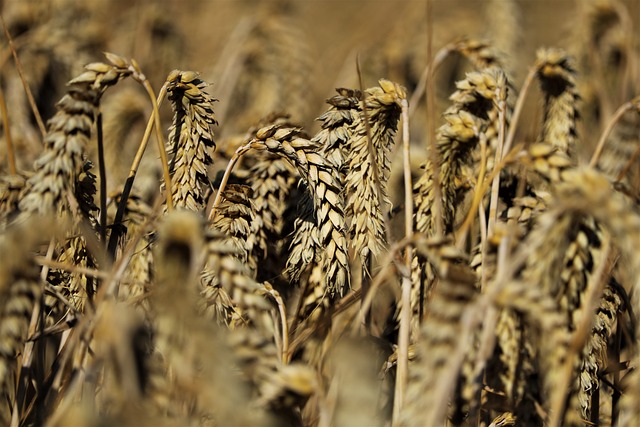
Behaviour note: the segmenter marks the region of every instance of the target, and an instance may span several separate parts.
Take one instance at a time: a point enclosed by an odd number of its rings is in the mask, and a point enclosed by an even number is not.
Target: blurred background
[[[101,52],[108,51],[137,60],[157,92],[171,69],[200,71],[201,77],[212,85],[208,91],[220,101],[216,104],[218,155],[227,157],[250,127],[273,112],[286,113],[313,134],[318,128],[313,119],[326,109],[325,99],[333,95],[335,87],[359,87],[355,59],[359,59],[364,87],[372,86],[381,78],[395,80],[413,93],[430,58],[446,45],[464,38],[486,42],[510,73],[514,88],[519,88],[540,47],[563,47],[575,55],[579,75],[588,76],[590,64],[585,58],[595,42],[604,51],[607,63],[627,74],[626,81],[637,81],[638,31],[633,31],[640,17],[640,1],[580,0],[271,0],[84,0],[4,0],[1,11],[25,70],[25,75],[44,120],[55,113],[55,102],[64,94],[66,81],[79,73],[87,62],[105,60]],[[105,123],[105,137],[122,149],[112,168],[124,156],[131,156],[150,108],[142,90],[131,81],[119,86],[104,99]],[[4,36],[1,78],[10,112],[9,122],[18,148],[20,167],[28,170],[40,147],[40,137]],[[455,83],[471,66],[459,55],[450,55],[436,73],[434,87],[435,109],[426,114],[421,100],[411,122],[417,164],[426,145],[427,117],[433,118],[435,128]],[[616,107],[631,96],[630,85],[615,81],[603,91],[616,94],[605,101],[589,94],[592,89],[583,87],[585,105],[591,104],[593,112],[585,114],[586,123],[606,121]],[[518,133],[525,140],[534,138],[539,124],[539,100],[534,90]],[[589,153],[597,134],[585,129],[585,151]],[[0,144],[0,167],[6,164],[4,144]],[[163,114],[171,115],[169,107],[163,107]]]

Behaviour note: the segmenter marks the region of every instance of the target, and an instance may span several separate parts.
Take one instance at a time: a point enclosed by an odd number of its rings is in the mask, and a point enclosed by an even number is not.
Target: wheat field
[[[0,426],[297,426],[301,427],[544,426],[631,426],[640,425],[640,335],[636,313],[640,313],[640,8],[639,0],[348,0],[156,0],[5,0],[1,2],[0,101]]]

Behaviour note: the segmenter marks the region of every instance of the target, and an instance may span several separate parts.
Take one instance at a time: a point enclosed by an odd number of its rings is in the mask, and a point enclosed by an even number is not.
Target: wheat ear
[[[58,111],[54,117],[48,121],[48,129],[44,139],[44,152],[35,163],[35,175],[28,180],[28,192],[19,204],[20,210],[26,215],[34,213],[44,214],[55,213],[67,207],[67,196],[74,191],[73,186],[83,164],[82,156],[85,152],[92,133],[92,127],[97,115],[100,98],[106,89],[133,72],[126,63],[121,63],[114,58],[108,57],[114,60],[111,65],[103,63],[95,63],[85,66],[86,71],[70,81],[67,93],[58,103]]]
[[[386,214],[382,211],[388,211],[391,205],[387,189],[387,183],[390,170],[390,152],[401,111],[400,102],[407,97],[404,88],[390,81],[380,80],[380,87],[367,89],[363,95],[364,108],[367,110],[356,116],[348,146],[349,153],[347,174],[345,178],[345,185],[347,216],[351,217],[350,233],[352,237],[352,246],[364,261],[370,255],[377,256],[386,244],[385,219]]]
[[[174,70],[167,76],[167,92],[174,111],[173,122],[169,132],[168,151],[174,155],[170,169],[172,179],[176,184],[172,189],[172,197],[175,207],[199,212],[203,210],[210,186],[208,178],[208,168],[213,162],[210,152],[216,148],[213,138],[212,126],[217,125],[213,111],[213,99],[203,90],[208,86],[195,72]]]
[[[475,275],[469,271],[465,274],[456,274],[457,269],[453,265],[465,258],[458,251],[444,242],[433,241],[423,245],[417,245],[417,250],[427,257],[437,269],[440,277],[440,283],[435,292],[428,316],[421,328],[417,345],[418,359],[410,372],[410,378],[404,412],[402,416],[402,425],[409,426],[434,425],[443,425],[447,411],[447,404],[459,379],[460,371],[459,359],[451,358],[459,344],[465,310],[471,305],[476,296]]]
[[[537,53],[537,59],[538,77],[544,98],[543,126],[538,140],[550,143],[559,150],[572,158],[576,148],[577,137],[576,122],[579,117],[577,105],[580,98],[577,91],[575,73],[572,59],[563,51],[558,49],[540,49]]]
[[[290,227],[285,221],[289,198],[295,194],[294,186],[297,180],[297,171],[286,159],[271,153],[265,152],[259,154],[248,175],[247,180],[253,190],[254,220],[251,224],[251,232],[246,240],[251,250],[249,257],[257,266],[256,272],[258,280],[270,280],[281,273],[287,258],[286,251],[287,233]]]
[[[21,354],[27,335],[34,306],[42,294],[38,268],[30,251],[38,244],[43,235],[48,232],[47,228],[52,225],[51,221],[42,218],[38,218],[7,230],[0,238],[0,254],[5,260],[0,267],[0,294],[2,303],[0,307],[0,394],[2,401],[0,408],[0,420],[9,426],[12,408],[7,406],[7,402],[14,402],[15,396],[11,386],[17,378],[15,378],[16,358]]]
[[[300,130],[295,128],[288,128],[272,125],[259,130],[254,138],[246,145],[255,149],[264,150],[281,155],[286,158],[295,165],[301,177],[306,183],[312,197],[321,245],[324,249],[322,263],[326,276],[327,289],[332,294],[344,294],[349,287],[349,274],[342,200],[338,172],[333,164],[318,153],[321,147],[317,144],[301,137]]]
[[[249,258],[252,249],[249,245],[249,238],[255,218],[255,210],[251,202],[251,198],[253,191],[251,187],[237,184],[231,184],[227,186],[222,195],[222,200],[215,212],[214,216],[211,222],[211,226],[229,237],[230,241],[237,247],[240,260],[249,266],[250,270],[255,273],[257,267],[255,259]]]

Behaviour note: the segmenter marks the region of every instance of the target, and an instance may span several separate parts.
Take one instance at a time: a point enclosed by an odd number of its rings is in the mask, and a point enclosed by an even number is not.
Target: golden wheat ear
[[[34,251],[51,233],[54,222],[48,218],[40,217],[34,217],[21,224],[8,228],[0,237],[0,255],[4,261],[0,265],[0,392],[1,399],[0,410],[0,420],[8,426],[11,417],[16,396],[17,373],[16,369],[19,356],[23,351],[35,305],[44,292],[39,276],[40,272],[35,260]]]
[[[401,111],[400,102],[406,98],[406,92],[400,85],[386,80],[380,80],[380,86],[368,89],[362,94],[363,111],[356,115],[351,127],[351,134],[348,144],[347,171],[345,179],[346,215],[352,219],[349,231],[352,238],[350,244],[363,261],[371,256],[377,256],[388,242],[385,229],[385,221],[391,206],[387,188],[390,170],[390,155]]]
[[[463,265],[454,265],[464,261],[465,257],[447,242],[433,239],[417,245],[416,249],[436,267],[440,280],[432,298],[428,315],[421,327],[416,344],[417,358],[410,370],[410,376],[405,407],[402,416],[402,425],[409,426],[432,425],[443,425],[447,416],[449,401],[461,378],[462,361],[453,355],[459,354],[458,350],[463,329],[463,313],[472,305],[477,293],[475,285],[475,275]],[[463,273],[455,275],[456,271]]]
[[[113,60],[112,64],[100,63],[93,63],[86,66],[84,72],[70,81],[67,93],[57,104],[58,112],[49,120],[47,133],[44,139],[44,152],[35,163],[35,174],[27,182],[28,191],[19,204],[22,218],[34,213],[47,215],[67,209],[68,195],[74,191],[73,187],[84,163],[83,157],[92,134],[92,128],[98,114],[99,102],[105,90],[133,72],[125,61],[115,56],[109,56]]]
[[[253,190],[253,197],[251,202],[254,207],[254,219],[251,225],[251,232],[247,239],[251,262],[256,264],[256,276],[258,280],[273,280],[280,277],[290,252],[289,243],[291,239],[288,235],[294,227],[292,221],[287,221],[291,215],[290,211],[297,212],[298,206],[293,207],[291,202],[298,200],[295,185],[299,178],[297,172],[291,163],[279,156],[268,152],[256,153],[256,162],[249,171],[247,180]],[[275,280],[284,282],[284,278]]]
[[[330,161],[319,154],[320,148],[318,144],[304,138],[300,129],[285,127],[278,125],[273,125],[261,128],[247,146],[254,149],[272,152],[285,158],[293,164],[304,181],[312,198],[316,219],[316,225],[320,235],[320,244],[324,249],[323,253],[322,264],[325,269],[327,288],[330,293],[342,295],[349,289],[350,283],[344,218],[338,171]]]
[[[0,176],[0,230],[4,231],[8,224],[12,221],[19,211],[18,208],[21,196],[21,194],[25,187],[27,178],[21,175],[6,175]]]
[[[257,261],[249,256],[253,248],[250,245],[254,244],[249,240],[252,228],[255,221],[255,209],[252,202],[253,190],[251,186],[236,184],[228,184],[222,195],[222,199],[215,212],[211,222],[211,227],[216,229],[228,236],[230,240],[238,249],[240,261],[248,266],[254,277],[257,267]]]
[[[580,97],[577,90],[575,72],[573,61],[562,49],[540,49],[537,53],[537,61],[536,66],[539,70],[537,74],[544,99],[543,126],[537,141],[549,143],[563,153],[575,160],[576,143],[578,139],[576,126],[579,115],[577,107]]]
[[[172,189],[172,197],[175,207],[201,212],[205,206],[210,187],[208,176],[208,167],[213,164],[212,153],[216,147],[213,137],[212,127],[217,125],[213,110],[214,99],[203,90],[209,85],[199,78],[196,72],[175,70],[167,77],[167,92],[174,111],[173,122],[169,130],[169,138],[167,142],[167,151],[173,155],[170,165],[171,180],[177,184]]]

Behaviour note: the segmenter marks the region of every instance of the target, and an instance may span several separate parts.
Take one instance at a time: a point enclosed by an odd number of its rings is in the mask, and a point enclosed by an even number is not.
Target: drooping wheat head
[[[405,90],[397,84],[384,80],[379,80],[380,87],[368,88],[363,95],[364,105],[366,110],[357,115],[352,127],[351,136],[348,146],[348,169],[345,179],[346,213],[351,219],[350,229],[351,245],[363,260],[370,256],[377,256],[387,243],[385,228],[385,217],[391,206],[387,186],[390,169],[390,153],[400,115],[400,101],[406,97]]]
[[[44,140],[45,150],[35,164],[35,174],[27,182],[28,192],[18,205],[24,216],[35,213],[42,214],[58,213],[66,208],[68,203],[67,198],[73,194],[76,180],[84,163],[82,158],[92,134],[92,128],[97,115],[100,98],[106,89],[133,72],[122,58],[110,56],[109,59],[114,61],[111,65],[103,63],[94,63],[86,66],[86,71],[70,81],[68,92],[58,103],[58,113],[48,121],[48,130]]]
[[[316,143],[303,138],[299,129],[282,127],[276,125],[272,125],[259,130],[249,144],[253,149],[264,150],[278,154],[286,158],[295,165],[301,177],[306,183],[309,192],[313,200],[317,228],[319,232],[320,244],[324,249],[321,262],[325,271],[327,288],[330,294],[344,294],[349,287],[348,257],[346,244],[344,211],[338,171],[332,163],[319,154],[320,146]]]
[[[172,198],[176,207],[197,212],[203,211],[210,188],[208,177],[208,168],[212,163],[211,151],[216,148],[211,127],[217,125],[214,114],[212,105],[215,100],[203,90],[209,85],[199,78],[196,72],[173,70],[167,78],[167,92],[174,111],[173,123],[169,131],[168,152],[174,154],[170,164],[171,179],[177,183],[172,188]]]
[[[537,53],[537,60],[538,76],[544,99],[543,124],[538,140],[547,142],[555,147],[560,151],[575,159],[574,154],[576,150],[577,137],[576,122],[579,117],[578,108],[579,95],[577,91],[574,66],[571,59],[564,51],[557,49],[540,49]]]

